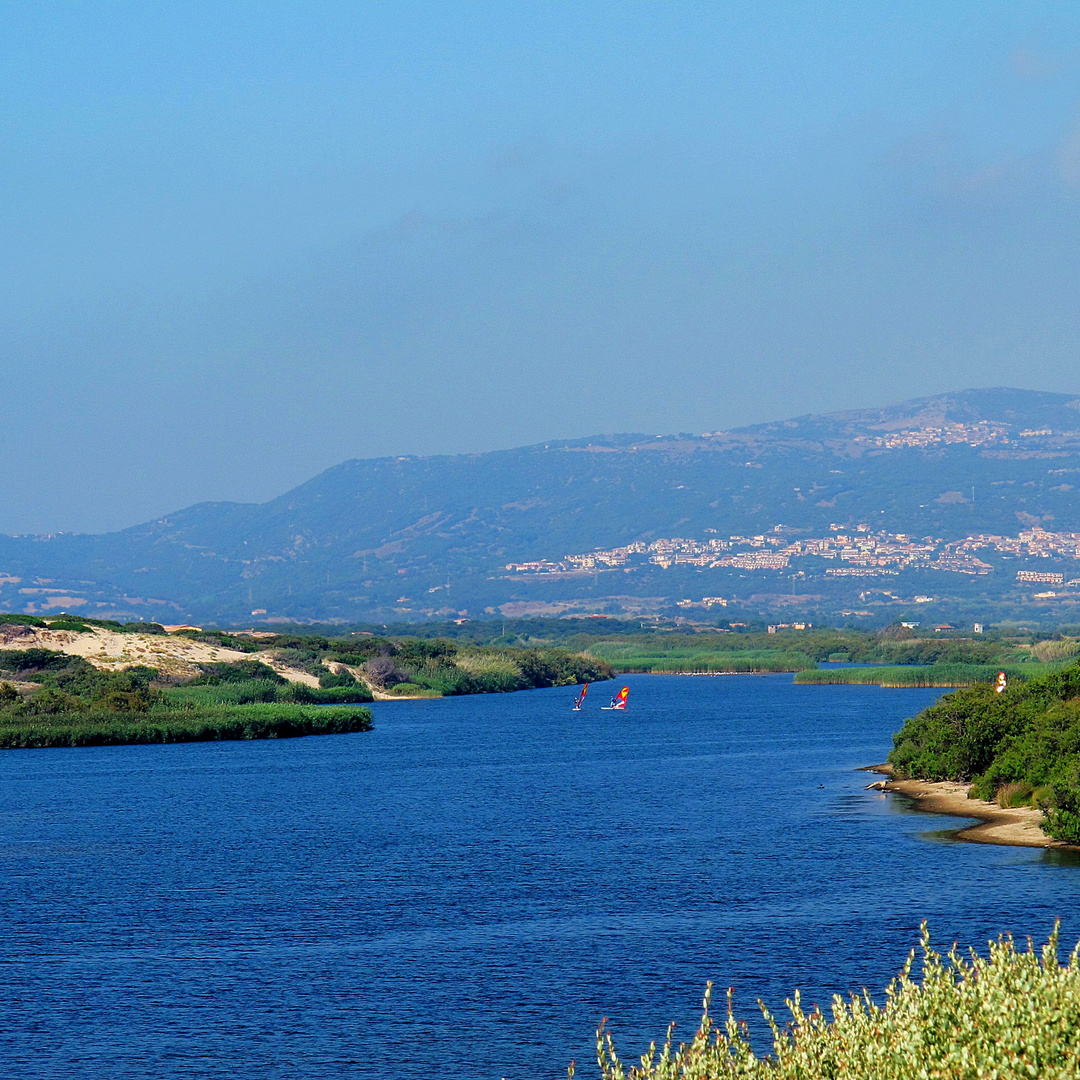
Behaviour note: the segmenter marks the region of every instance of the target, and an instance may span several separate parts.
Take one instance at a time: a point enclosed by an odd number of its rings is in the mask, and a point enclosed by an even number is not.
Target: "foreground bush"
[[[708,993],[701,1027],[691,1043],[673,1046],[670,1032],[659,1054],[654,1043],[638,1064],[627,1068],[618,1058],[611,1036],[600,1027],[597,1046],[599,1068],[604,1080],[719,1080],[729,1078],[761,1078],[765,1080],[1066,1080],[1075,1080],[1080,1072],[1080,944],[1063,967],[1057,960],[1058,928],[1040,954],[1031,946],[1019,953],[1008,936],[990,944],[989,957],[963,957],[954,950],[944,957],[931,950],[925,922],[921,933],[922,978],[911,978],[915,952],[886,992],[886,1002],[878,1007],[865,992],[848,1002],[834,996],[830,1020],[818,1008],[805,1012],[797,993],[786,1003],[792,1018],[783,1030],[764,1006],[760,1006],[773,1032],[772,1055],[760,1059],[753,1052],[744,1026],[733,1017],[729,991],[727,1019],[722,1029],[714,1028],[708,1013]]]

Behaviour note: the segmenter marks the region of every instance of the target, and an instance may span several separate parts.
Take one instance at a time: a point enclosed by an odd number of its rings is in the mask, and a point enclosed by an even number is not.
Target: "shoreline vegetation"
[[[952,688],[993,682],[999,671],[1005,670],[1010,681],[1020,682],[1045,675],[1080,657],[1080,637],[1061,634],[1042,636],[1019,632],[961,633],[950,628],[925,630],[921,635],[912,626],[892,625],[876,632],[828,628],[775,628],[775,633],[745,632],[680,633],[655,631],[590,637],[580,634],[570,639],[576,647],[610,664],[616,673],[690,674],[793,673],[798,685],[838,684]]]
[[[182,628],[171,634],[158,624],[122,624],[65,616],[57,618],[0,614],[0,749],[289,737],[366,731],[372,728],[371,700],[403,700],[576,684],[612,678],[611,669],[602,661],[559,648],[481,647],[436,640],[361,638],[335,639],[317,635],[224,632]]]
[[[1060,670],[1065,665],[1061,663],[1041,663],[1036,661],[1025,664],[981,665],[956,663],[919,666],[880,666],[806,670],[797,672],[794,682],[803,685],[876,685],[885,688],[957,688],[993,683],[999,671],[1004,671],[1009,682],[1021,682]]]
[[[747,1035],[746,1025],[734,1016],[731,990],[728,994],[726,1019],[717,1023],[710,1015],[711,983],[705,995],[703,1020],[690,1043],[674,1044],[671,1025],[659,1050],[654,1042],[636,1064],[624,1065],[603,1023],[597,1033],[597,1063],[602,1080],[868,1080],[912,1080],[916,1077],[962,1078],[995,1077],[999,1080],[1074,1077],[1080,1064],[1080,944],[1062,964],[1058,957],[1059,929],[1056,924],[1045,947],[1019,951],[1007,935],[990,942],[987,956],[960,953],[955,946],[945,956],[933,950],[925,921],[920,930],[920,944],[886,990],[884,1004],[877,1004],[865,989],[847,1000],[835,995],[828,1014],[816,1005],[805,1008],[798,990],[786,1003],[791,1017],[784,1023],[758,1002],[772,1033],[771,1054],[758,1057]],[[572,1063],[567,1074],[573,1080],[576,1070]]]
[[[894,778],[877,786],[905,794],[926,809],[997,821],[1001,829],[972,827],[965,839],[1032,834],[1025,829],[1004,829],[1008,822],[985,805],[993,803],[1002,811],[1017,811],[1013,825],[1036,824],[1052,841],[1080,847],[1080,662],[1025,682],[1011,684],[1000,694],[988,685],[976,685],[953,691],[906,722],[894,738],[894,747],[886,759]]]

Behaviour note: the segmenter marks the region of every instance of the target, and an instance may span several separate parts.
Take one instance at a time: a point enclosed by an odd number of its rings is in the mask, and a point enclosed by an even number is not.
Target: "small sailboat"
[[[582,705],[585,699],[589,687],[589,683],[585,683],[575,701],[572,711],[581,711]]]
[[[622,711],[626,709],[629,688],[624,686],[612,700],[609,706],[602,707],[602,711]]]

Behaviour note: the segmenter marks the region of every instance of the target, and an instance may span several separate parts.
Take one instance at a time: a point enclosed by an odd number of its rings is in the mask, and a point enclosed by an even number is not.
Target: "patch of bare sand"
[[[319,684],[318,678],[310,673],[291,667],[263,653],[247,653],[186,638],[162,635],[121,633],[102,628],[82,633],[34,628],[28,633],[20,633],[18,637],[5,645],[9,648],[24,649],[36,647],[54,650],[81,657],[100,669],[113,671],[137,665],[144,665],[156,668],[164,675],[180,678],[191,678],[200,674],[199,663],[230,663],[242,660],[256,660],[267,665],[288,680],[315,687]]]
[[[1042,811],[1026,807],[1003,808],[992,802],[969,798],[970,784],[951,781],[932,782],[928,781],[891,779],[893,771],[889,764],[870,766],[866,771],[883,774],[891,778],[869,786],[874,789],[902,795],[910,800],[915,810],[978,819],[978,823],[957,830],[954,835],[960,840],[1015,846],[1076,849],[1071,845],[1052,839],[1041,830],[1045,816]]]
[[[425,694],[411,695],[390,694],[376,687],[367,677],[360,667],[348,665],[339,662],[331,665],[332,670],[336,674],[348,672],[364,687],[372,694],[374,700],[392,700],[396,701],[413,700],[431,700],[430,695]]]

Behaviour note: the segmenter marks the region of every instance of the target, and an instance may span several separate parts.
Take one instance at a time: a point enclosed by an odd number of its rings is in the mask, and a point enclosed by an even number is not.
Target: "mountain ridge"
[[[345,460],[266,503],[204,502],[113,533],[0,537],[0,604],[113,616],[232,621],[256,618],[349,620],[491,614],[507,604],[583,605],[620,609],[612,596],[639,596],[656,610],[674,606],[691,584],[732,595],[745,607],[753,596],[779,595],[769,574],[741,573],[657,573],[652,566],[623,571],[618,590],[598,580],[527,581],[506,572],[507,566],[676,536],[759,534],[781,525],[789,534],[818,535],[836,524],[902,534],[941,533],[946,541],[982,531],[1003,534],[1035,523],[1052,530],[1080,529],[1080,502],[1069,476],[1080,473],[1080,395],[991,388],[927,396],[884,407],[803,416],[701,435],[598,435],[475,454],[383,457]],[[860,589],[845,599],[813,575],[813,610],[850,607]]]

